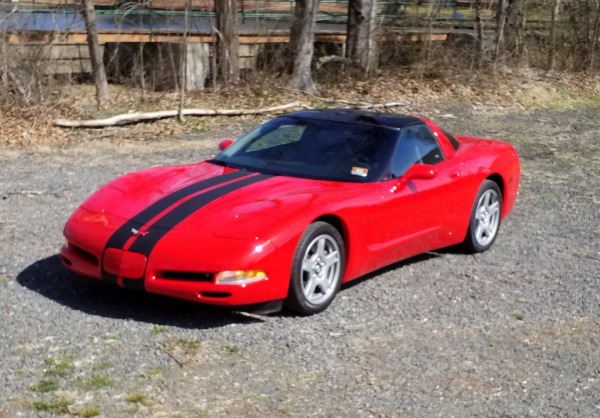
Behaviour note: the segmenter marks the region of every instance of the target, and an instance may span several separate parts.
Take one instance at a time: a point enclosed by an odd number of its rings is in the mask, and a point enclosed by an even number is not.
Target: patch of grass
[[[97,390],[102,388],[111,386],[114,384],[113,380],[105,376],[99,375],[92,375],[91,377],[87,378],[78,379],[76,383],[81,389],[88,391]]]
[[[239,348],[238,348],[234,346],[226,346],[224,349],[224,351],[228,354],[235,354],[239,352]]]
[[[95,407],[86,407],[81,411],[77,414],[81,417],[86,418],[91,418],[97,416],[101,414],[101,410],[99,408]]]
[[[156,377],[160,375],[165,371],[164,367],[157,367],[148,370],[143,373],[143,376],[147,378],[152,378]]]
[[[143,394],[139,393],[134,393],[127,396],[126,399],[127,402],[135,404],[143,403],[147,401],[147,397]]]
[[[32,408],[37,411],[48,412],[54,414],[67,414],[69,405],[73,404],[73,401],[64,399],[56,399],[49,401],[37,401],[32,404]]]
[[[180,338],[182,339],[178,339],[173,342],[173,346],[179,347],[179,348],[187,354],[192,354],[199,349],[201,344],[200,341],[195,340],[191,340]]]
[[[49,357],[45,359],[45,364],[50,367],[45,374],[49,376],[61,377],[65,377],[73,373],[75,369],[75,356],[66,356],[58,359],[56,359]]]
[[[48,379],[49,380],[42,380],[36,384],[31,386],[30,389],[34,392],[45,393],[57,390],[59,387],[58,383],[56,381]]]
[[[114,367],[113,364],[107,361],[105,361],[101,363],[95,368],[98,370],[106,370],[110,369]]]
[[[118,411],[119,413],[124,414],[130,414],[132,415],[138,412],[139,408],[135,405],[133,407],[126,409]]]
[[[533,102],[526,105],[526,107],[533,108],[543,107],[549,110],[554,110],[559,111],[571,108],[576,109],[591,107],[600,107],[600,95],[586,92],[570,90],[570,89],[560,87],[555,89],[555,92],[550,96],[544,98],[547,100],[541,100],[537,105]]]
[[[150,332],[153,335],[157,335],[162,333],[166,331],[166,327],[164,326],[154,325]]]

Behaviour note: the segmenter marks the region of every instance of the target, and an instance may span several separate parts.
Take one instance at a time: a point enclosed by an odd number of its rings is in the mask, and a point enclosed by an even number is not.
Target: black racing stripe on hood
[[[221,175],[197,182],[182,188],[164,197],[152,204],[129,220],[114,232],[105,246],[105,250],[108,248],[117,248],[121,249],[133,235],[132,229],[138,229],[145,225],[162,212],[180,200],[190,195],[225,182],[231,181],[251,174],[243,170],[233,172]],[[117,284],[119,279],[114,275],[106,272],[102,266],[101,271],[102,280]]]
[[[180,200],[190,195],[225,182],[233,180],[249,175],[251,173],[241,170],[235,172],[229,173],[214,177],[191,184],[164,197],[149,206],[136,215],[115,231],[106,244],[105,248],[122,248],[133,235],[132,229],[138,229],[143,226],[166,209]]]
[[[273,177],[272,175],[258,174],[258,175],[216,188],[194,197],[186,201],[169,212],[154,224],[147,229],[148,234],[142,236],[138,236],[128,251],[141,253],[149,257],[153,249],[160,240],[170,231],[176,226],[203,207],[216,200],[232,192],[241,188]]]

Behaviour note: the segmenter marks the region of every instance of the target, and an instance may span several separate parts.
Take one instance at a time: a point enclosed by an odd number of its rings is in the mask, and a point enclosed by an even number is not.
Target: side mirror
[[[390,191],[395,192],[404,188],[409,181],[420,179],[425,180],[429,180],[434,178],[438,175],[433,166],[426,164],[413,164],[399,180]]]
[[[219,148],[222,152],[223,151],[233,144],[233,139],[229,139],[229,138],[227,139],[223,139],[219,144]]]
[[[413,164],[401,178],[403,180],[406,182],[416,179],[422,179],[427,180],[435,178],[437,176],[437,172],[433,168],[433,166],[426,164]]]

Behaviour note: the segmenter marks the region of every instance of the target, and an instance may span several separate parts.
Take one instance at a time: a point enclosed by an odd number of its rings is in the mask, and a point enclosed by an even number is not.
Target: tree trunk
[[[506,16],[505,51],[512,56],[519,67],[524,66],[527,62],[527,50],[525,40],[526,10],[526,0],[508,0],[508,6]]]
[[[427,30],[425,33],[425,38],[422,44],[419,61],[419,76],[423,77],[428,68],[429,68],[432,48],[433,28],[434,20],[441,7],[441,2],[438,0],[430,0],[428,6],[426,18],[427,26]]]
[[[98,107],[104,107],[109,99],[107,78],[106,75],[103,59],[102,49],[99,43],[94,5],[92,0],[82,0],[83,10],[83,14],[85,22],[87,34],[87,39],[95,84]]]
[[[590,39],[590,45],[588,49],[588,60],[587,71],[592,71],[594,68],[596,60],[596,51],[600,34],[600,4],[597,0],[593,5],[592,14],[593,23],[592,25]]]
[[[295,89],[312,94],[319,94],[312,77],[312,72],[311,67],[314,48],[314,35],[316,24],[316,19],[319,8],[319,0],[297,0],[295,4],[294,15],[294,19],[290,31],[290,43],[294,58],[294,63],[292,75],[289,84],[290,88]]]
[[[239,39],[237,19],[237,7],[236,0],[215,0],[216,28],[217,35],[216,42],[217,79],[221,81],[224,86],[228,87],[239,80]]]
[[[554,69],[555,65],[556,57],[555,59],[556,53],[557,23],[558,17],[559,16],[561,0],[554,0],[554,3],[551,17],[550,40],[549,52],[548,61],[548,70],[550,71]]]
[[[374,37],[376,22],[377,0],[349,0],[348,5],[346,51],[347,56],[352,62],[360,67],[366,77],[372,74],[377,68],[377,58],[376,43]]]
[[[181,73],[181,82],[179,94],[180,94],[179,111],[178,117],[181,122],[185,122],[185,118],[183,114],[184,105],[185,101],[185,92],[187,88],[188,49],[187,39],[189,22],[188,19],[191,0],[185,0],[184,19],[184,31],[182,41],[181,61],[180,65]]]
[[[481,69],[485,59],[485,52],[484,39],[483,24],[481,16],[482,0],[476,0],[475,7],[475,11],[476,31],[478,46],[477,50],[476,67],[477,69]]]
[[[494,72],[496,72],[498,64],[502,64],[504,57],[504,34],[506,19],[507,4],[507,0],[498,0],[498,7],[496,15],[496,38],[494,56]]]

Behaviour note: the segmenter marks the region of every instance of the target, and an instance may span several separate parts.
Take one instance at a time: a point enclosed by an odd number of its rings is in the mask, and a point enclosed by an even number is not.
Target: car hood
[[[241,221],[251,222],[261,218],[281,219],[306,210],[327,190],[334,192],[342,187],[342,183],[277,176],[264,175],[236,170],[215,165],[208,162],[181,166],[153,168],[128,174],[107,184],[82,204],[83,208],[91,212],[100,213],[107,213],[126,221],[132,222],[137,229],[150,221],[155,228],[165,228],[172,229],[174,224],[190,218],[198,219],[198,225],[193,225],[196,233],[199,229],[210,231],[217,236],[225,233],[221,225],[225,222],[239,225]],[[202,185],[210,183],[207,188]]]

